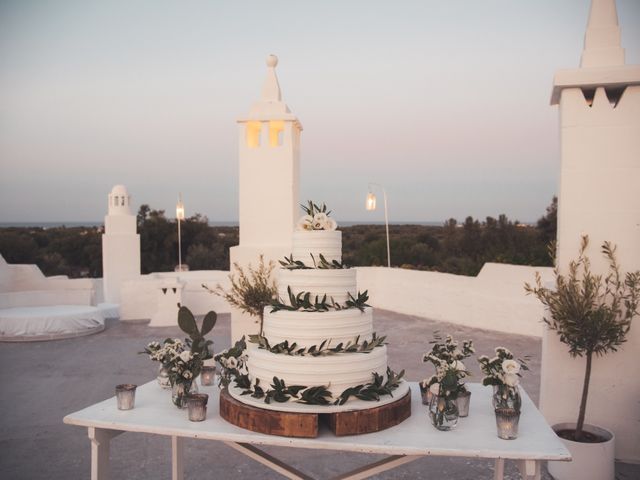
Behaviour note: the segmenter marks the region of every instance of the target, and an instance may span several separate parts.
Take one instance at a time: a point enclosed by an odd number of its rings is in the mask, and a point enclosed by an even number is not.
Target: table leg
[[[311,477],[296,469],[288,465],[251,444],[230,442],[223,442],[228,446],[232,448],[275,471],[287,478],[291,480],[313,480]]]
[[[109,480],[109,464],[110,440],[123,432],[116,430],[101,429],[94,427],[88,427],[88,436],[91,442],[91,480]]]
[[[495,461],[495,467],[494,480],[503,480],[504,478],[505,460],[502,458],[497,458]]]
[[[517,464],[523,480],[541,480],[541,462],[534,460],[518,460]]]
[[[395,455],[383,459],[377,462],[372,463],[333,478],[333,480],[362,480],[378,474],[395,468],[418,459],[421,456],[413,456]]]
[[[172,436],[172,480],[184,480],[183,456],[184,454],[184,440],[182,437]]]

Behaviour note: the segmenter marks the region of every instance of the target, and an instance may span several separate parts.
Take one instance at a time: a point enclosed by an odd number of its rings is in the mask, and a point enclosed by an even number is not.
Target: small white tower
[[[275,55],[269,55],[266,60],[267,73],[260,100],[254,103],[248,115],[238,120],[239,132],[239,215],[240,237],[239,245],[231,249],[231,263],[236,262],[243,267],[250,263],[256,267],[260,254],[265,255],[265,261],[272,260],[276,261],[291,253],[292,232],[299,213],[299,161],[301,124],[283,101],[275,69],[279,61]],[[232,341],[247,333],[254,333],[254,320],[232,311]]]
[[[108,303],[120,303],[120,289],[123,281],[140,276],[140,238],[137,232],[135,215],[131,214],[130,203],[130,196],[123,185],[115,185],[108,197],[108,213],[105,217],[105,232],[102,237],[103,281],[104,301]]]
[[[621,45],[615,0],[592,0],[580,69],[561,70],[556,73],[551,104],[559,104],[560,116],[561,164],[559,197],[557,266],[565,273],[569,262],[577,256],[581,235],[586,234],[590,237],[589,255],[594,273],[606,272],[606,265],[599,247],[606,239],[617,245],[619,262],[623,271],[633,271],[640,268],[640,65],[625,65],[624,51]],[[587,421],[612,429],[616,436],[616,457],[633,462],[640,462],[640,432],[636,422],[629,421],[629,415],[638,418],[638,393],[640,389],[640,377],[627,369],[632,365],[637,365],[640,348],[640,323],[637,319],[624,344],[617,353],[594,360],[587,410]],[[566,345],[560,343],[556,333],[545,331],[543,338],[540,405],[550,423],[576,421],[584,369],[584,359],[570,360]]]

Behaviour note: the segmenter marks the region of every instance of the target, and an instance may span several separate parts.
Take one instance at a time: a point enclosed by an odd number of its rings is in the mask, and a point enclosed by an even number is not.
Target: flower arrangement
[[[210,340],[205,340],[204,336],[212,330],[215,325],[217,318],[216,312],[211,311],[204,318],[200,330],[192,313],[188,308],[181,306],[178,313],[178,324],[183,332],[190,336],[183,341],[176,338],[166,338],[161,345],[158,341],[151,341],[141,353],[146,353],[152,361],[160,362],[167,371],[172,387],[180,387],[181,394],[177,395],[173,399],[177,406],[182,407],[185,403],[185,394],[189,392],[195,378],[199,375],[205,360],[212,358],[209,347],[214,343]]]
[[[484,386],[493,385],[495,390],[494,401],[494,408],[505,407],[514,408],[519,411],[520,409],[520,398],[518,390],[519,380],[522,376],[521,372],[529,369],[524,359],[516,359],[512,353],[507,349],[503,347],[495,347],[495,356],[491,359],[485,355],[479,357],[478,360],[480,366],[481,372],[485,375],[482,382]]]
[[[219,386],[223,388],[226,387],[236,378],[236,383],[242,377],[241,383],[248,383],[248,371],[246,367],[247,356],[245,352],[247,347],[244,336],[234,344],[234,346],[221,352],[214,357],[215,361],[219,363],[221,367],[219,378]]]
[[[306,213],[298,221],[297,226],[297,230],[326,230],[331,231],[336,230],[337,226],[336,221],[329,217],[331,211],[327,211],[327,207],[324,203],[320,206],[311,201],[308,201],[307,205],[301,205],[302,210]]]
[[[471,340],[464,341],[461,348],[459,342],[455,341],[450,334],[446,336],[443,343],[441,337],[436,333],[432,342],[431,340],[432,347],[431,351],[423,355],[423,362],[433,364],[436,370],[436,374],[421,382],[421,388],[428,388],[433,395],[454,399],[467,392],[463,379],[470,375],[462,360],[471,356],[475,351]]]

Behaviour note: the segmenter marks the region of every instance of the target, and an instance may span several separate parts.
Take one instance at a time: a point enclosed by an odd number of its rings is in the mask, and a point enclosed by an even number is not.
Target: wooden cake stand
[[[255,432],[272,435],[302,438],[317,438],[320,423],[326,424],[336,436],[355,435],[380,431],[396,425],[407,419],[411,414],[411,391],[409,390],[399,399],[382,405],[364,409],[338,411],[326,413],[311,412],[309,413],[277,410],[271,405],[269,409],[245,403],[233,397],[226,388],[220,392],[220,416],[233,425]]]

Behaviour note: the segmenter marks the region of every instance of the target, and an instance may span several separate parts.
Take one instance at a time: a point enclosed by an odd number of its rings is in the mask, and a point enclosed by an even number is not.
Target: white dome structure
[[[108,196],[108,209],[109,215],[131,215],[130,202],[130,196],[125,186],[120,184],[114,186]]]

